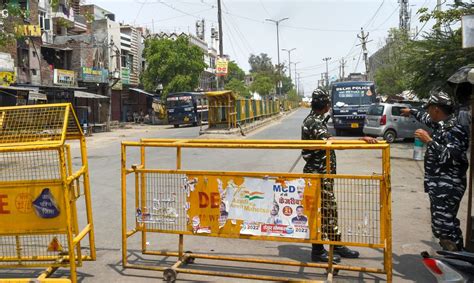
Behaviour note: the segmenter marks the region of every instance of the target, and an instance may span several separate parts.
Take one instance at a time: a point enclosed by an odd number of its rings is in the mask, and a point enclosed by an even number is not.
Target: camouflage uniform
[[[469,143],[469,139],[467,134],[463,127],[458,124],[454,115],[443,121],[437,122],[433,122],[427,113],[421,112],[413,109],[409,111],[416,119],[433,129],[432,136],[432,141],[428,143],[424,161],[425,176],[424,177],[424,187],[430,198],[431,220],[432,231],[435,237],[441,239],[440,243],[443,247],[443,240],[448,240],[453,242],[459,250],[463,245],[462,232],[460,228],[460,220],[456,217],[460,203],[466,188],[466,173],[468,166],[468,160],[466,154]],[[439,92],[431,95],[428,104],[452,106],[453,103],[447,94],[443,92]]]
[[[321,195],[322,199],[322,226],[323,238],[324,238],[334,241],[340,241],[341,235],[337,225],[337,205],[333,188],[333,179],[323,179]],[[305,119],[302,126],[302,140],[326,140],[331,137],[324,119],[324,115],[318,115],[311,112]],[[306,162],[303,171],[305,173],[328,173],[326,169],[326,150],[303,150],[302,153],[303,158]],[[336,174],[336,157],[335,153],[332,149],[330,152],[330,174]]]

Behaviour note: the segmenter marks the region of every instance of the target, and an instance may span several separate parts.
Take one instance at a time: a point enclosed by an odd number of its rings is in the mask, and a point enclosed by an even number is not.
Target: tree
[[[25,22],[30,16],[29,12],[27,10],[21,9],[20,5],[11,3],[4,5],[0,5],[0,10],[6,10],[8,14],[8,18],[4,19],[0,18],[0,48],[16,42],[14,41],[18,39],[20,40],[24,38],[24,36],[21,32],[21,29],[17,29],[17,27]]]
[[[250,93],[244,82],[235,78],[234,78],[224,86],[226,90],[231,90],[243,97],[247,98],[250,97]]]
[[[230,61],[228,64],[228,73],[226,77],[225,78],[225,84],[229,83],[231,80],[235,79],[239,81],[244,81],[245,79],[245,72],[239,67],[235,61]]]
[[[426,97],[430,89],[435,86],[446,86],[446,79],[456,71],[460,67],[474,62],[474,53],[470,50],[462,49],[462,31],[458,24],[462,16],[474,13],[474,6],[456,0],[456,4],[450,5],[449,9],[442,11],[434,10],[430,11],[425,8],[419,9],[420,19],[421,22],[426,22],[430,20],[436,20],[432,30],[424,35],[422,40],[411,42],[407,51],[407,57],[405,61],[405,71],[412,75],[409,85],[411,89],[421,97]]]
[[[301,101],[301,98],[297,93],[295,89],[290,89],[292,90],[288,91],[287,95],[287,99],[290,101],[294,101],[298,102]]]
[[[249,58],[249,63],[251,68],[250,71],[252,73],[264,73],[269,75],[273,75],[275,71],[275,68],[272,62],[270,57],[265,53],[260,53],[262,54],[258,55],[251,54]]]
[[[394,29],[389,30],[389,40],[386,45],[381,51],[383,55],[378,60],[384,61],[384,65],[376,70],[375,77],[375,81],[378,88],[378,92],[385,95],[393,95],[401,93],[409,88],[409,76],[404,68],[404,61],[407,57],[406,53],[410,40],[407,33],[404,30]]]
[[[181,36],[175,40],[165,39],[158,39],[154,38],[146,40],[144,53],[147,64],[147,68],[142,75],[142,81],[146,90],[153,92],[156,90],[157,85],[161,83],[163,86],[163,95],[165,96],[169,93],[183,91],[191,91],[198,87],[199,81],[199,77],[206,66],[203,60],[204,55],[202,50],[196,46],[190,44],[188,38]]]
[[[251,92],[256,92],[260,95],[262,96],[266,96],[270,94],[274,88],[275,87],[274,83],[271,79],[271,78],[263,74],[257,74],[254,78],[254,80],[250,87]]]

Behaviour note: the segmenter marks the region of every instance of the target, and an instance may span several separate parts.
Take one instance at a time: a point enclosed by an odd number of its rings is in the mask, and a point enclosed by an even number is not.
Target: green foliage
[[[409,84],[410,89],[414,90],[417,95],[421,97],[426,97],[431,88],[437,86],[446,86],[446,81],[457,69],[474,61],[474,53],[470,50],[462,49],[461,45],[462,37],[461,30],[459,29],[453,32],[447,32],[435,31],[425,36],[423,40],[417,41],[413,41],[410,45],[407,51],[407,58],[405,61],[405,71],[411,75],[411,79]]]
[[[230,61],[228,64],[228,73],[224,80],[226,84],[235,79],[239,81],[243,81],[245,78],[245,72],[239,67],[235,61]]]
[[[206,65],[203,61],[203,51],[196,46],[189,44],[187,37],[179,37],[175,40],[163,39],[148,39],[145,43],[144,55],[148,66],[142,75],[142,81],[147,91],[154,92],[158,84],[163,84],[163,95],[165,96],[169,93],[183,91],[192,91],[198,87],[199,81],[199,77]]]
[[[232,78],[225,86],[225,90],[231,90],[243,97],[247,98],[250,97],[250,93],[248,89],[245,85],[244,82],[235,78]]]
[[[294,88],[294,86],[292,81],[288,76],[284,76],[284,74],[281,78],[282,84],[282,92],[283,94],[288,93]]]
[[[266,96],[270,94],[274,89],[275,85],[273,81],[272,81],[270,77],[264,74],[257,74],[254,78],[254,80],[250,87],[251,92],[256,92],[260,95],[262,96]]]
[[[292,90],[288,91],[287,95],[287,99],[290,101],[294,101],[298,102],[301,101],[302,98],[298,95],[295,89],[290,89]]]
[[[451,5],[447,5],[451,7],[445,10],[441,10],[435,9],[430,11],[428,8],[422,8],[417,11],[417,15],[418,13],[420,22],[427,22],[431,20],[436,21],[432,28],[435,30],[439,30],[443,26],[448,27],[460,22],[462,16],[467,15],[474,14],[474,6],[471,4],[464,3],[461,1],[455,1],[455,3]]]
[[[0,30],[0,47],[7,46],[7,45],[15,43],[15,40],[23,38],[20,34],[16,29],[19,25],[24,24],[24,19],[29,18],[29,11],[21,9],[20,5],[10,3],[5,6],[0,5],[0,10],[7,9],[9,16],[7,19],[0,19],[3,23],[3,30]]]
[[[378,88],[378,92],[384,95],[393,95],[398,94],[408,89],[410,76],[405,71],[404,67],[407,49],[410,41],[406,32],[396,29],[391,29],[389,32],[389,37],[390,39],[386,46],[380,51],[383,55],[376,60],[382,60],[385,64],[383,66],[376,70],[375,77],[375,81]]]
[[[275,72],[275,68],[272,62],[270,57],[265,53],[260,53],[262,54],[258,55],[251,54],[248,61],[251,67],[250,72],[253,73],[264,73],[269,75],[273,75]]]

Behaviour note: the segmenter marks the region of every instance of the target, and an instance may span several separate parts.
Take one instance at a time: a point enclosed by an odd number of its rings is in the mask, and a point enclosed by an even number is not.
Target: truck
[[[330,85],[331,95],[331,117],[336,134],[336,135],[340,135],[343,130],[354,129],[362,130],[364,125],[364,121],[368,110],[371,104],[377,102],[378,100],[375,89],[375,85],[374,82],[368,81],[345,81],[341,82],[335,82]]]

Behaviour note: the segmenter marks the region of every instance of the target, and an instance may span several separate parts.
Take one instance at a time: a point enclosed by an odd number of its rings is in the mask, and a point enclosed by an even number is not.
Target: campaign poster
[[[279,183],[273,181],[271,185],[272,187],[273,198],[270,211],[264,222],[255,220],[245,220],[241,229],[241,234],[248,235],[262,236],[285,237],[308,239],[310,234],[309,233],[308,217],[305,211],[303,200],[306,185],[304,179],[296,179],[298,180],[286,181]]]

